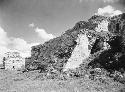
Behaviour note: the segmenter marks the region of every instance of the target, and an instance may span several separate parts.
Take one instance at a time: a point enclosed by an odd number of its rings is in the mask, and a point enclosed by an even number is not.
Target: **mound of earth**
[[[58,37],[50,40],[49,41],[39,45],[35,46],[32,47],[31,53],[31,57],[26,59],[26,69],[29,70],[41,70],[41,72],[58,72],[58,73],[67,71],[71,69],[77,69],[81,71],[87,69],[95,69],[97,68],[104,69],[108,72],[115,74],[115,72],[119,72],[120,73],[122,77],[124,77],[125,71],[125,13],[123,13],[123,14],[111,17],[100,16],[96,15],[92,16],[88,21],[81,21],[77,23],[76,24],[73,28],[66,31],[65,33]]]

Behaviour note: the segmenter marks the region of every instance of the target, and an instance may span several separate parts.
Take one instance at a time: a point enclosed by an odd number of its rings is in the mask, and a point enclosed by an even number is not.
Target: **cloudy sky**
[[[108,14],[112,16],[115,15],[122,13],[125,9],[124,4],[125,6],[125,0],[0,0],[0,55],[6,51],[13,49],[15,49],[21,51],[24,55],[28,53],[29,53],[31,45],[32,46],[41,43],[58,36],[62,33],[68,29],[74,27],[75,23],[81,20],[86,20],[92,16],[93,14],[106,15]]]

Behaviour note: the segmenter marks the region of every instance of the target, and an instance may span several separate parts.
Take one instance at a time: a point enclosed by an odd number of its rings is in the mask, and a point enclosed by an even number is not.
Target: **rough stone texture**
[[[95,38],[96,40],[96,35],[94,30],[97,25],[98,24],[91,24],[91,22],[79,21],[81,22],[76,23],[75,27],[72,27],[74,28],[68,30],[63,34],[59,37],[53,39],[49,41],[44,43],[45,44],[41,44],[37,46],[32,47],[31,62],[31,63],[25,66],[29,66],[31,65],[32,67],[32,63],[34,67],[35,66],[37,66],[39,68],[41,67],[43,69],[42,67],[44,66],[44,68],[52,67],[56,70],[58,71],[62,71],[64,66],[67,62],[69,58],[70,58],[73,51],[77,44],[76,40],[78,37],[78,35],[83,34],[86,32],[86,36],[90,38],[87,39],[89,39],[90,45],[88,47],[89,49],[93,48],[91,46],[94,42]],[[31,69],[32,68],[28,67],[27,69]],[[84,31],[88,29],[89,29],[88,31]],[[37,63],[37,65],[35,64],[34,63]]]
[[[109,22],[107,20],[103,20],[102,22],[98,24],[98,26],[94,29],[98,32],[105,31],[108,31],[108,26]]]
[[[86,34],[80,34],[77,39],[77,41],[76,39],[77,44],[72,53],[71,57],[69,58],[67,63],[65,67],[64,66],[64,71],[66,71],[68,69],[74,69],[78,67],[79,67],[79,66],[83,61],[84,59],[88,58],[89,54],[90,54],[90,50],[88,49],[89,43],[88,36],[87,38]]]
[[[115,70],[120,71],[121,69],[124,70],[125,68],[125,63],[124,61],[125,57],[124,53],[125,53],[124,47],[125,48],[124,40],[125,24],[125,14],[124,14],[110,18],[109,24],[108,27],[108,31],[113,34],[109,39],[109,40],[106,41],[110,47],[111,48],[101,53],[99,57],[92,61],[90,64],[91,65],[95,67],[94,65],[97,65],[97,61],[99,65],[103,67],[110,71]]]
[[[32,47],[32,54],[31,58],[33,62],[37,62],[41,64],[38,65],[41,65],[45,67],[51,67],[49,66],[53,67],[58,70],[61,71],[64,64],[65,63],[66,63],[68,58],[70,57],[73,50],[76,45],[76,41],[75,41],[77,37],[78,32],[76,31],[74,31],[70,30],[66,32],[60,37],[58,37],[47,42],[46,42],[42,45],[40,45]]]
[[[6,70],[8,69],[9,70],[16,70],[23,69],[25,65],[25,59],[21,57],[19,52],[9,52],[5,53],[5,58],[4,56],[3,64]]]
[[[76,24],[73,28],[66,31],[65,33],[58,37],[37,46],[33,46],[32,49],[31,62],[27,65],[30,66],[36,66],[32,69],[39,69],[47,71],[52,71],[54,70],[62,72],[61,71],[66,68],[64,67],[72,68],[67,65],[74,65],[74,63],[79,62],[73,66],[72,67],[83,69],[83,67],[102,68],[103,68],[110,72],[114,71],[125,72],[125,24],[125,15],[124,13],[122,14],[117,16],[111,17],[98,16],[96,15],[92,16],[88,21],[81,21],[77,23]],[[78,41],[79,37],[82,40]],[[27,69],[31,69],[32,68],[28,67]]]

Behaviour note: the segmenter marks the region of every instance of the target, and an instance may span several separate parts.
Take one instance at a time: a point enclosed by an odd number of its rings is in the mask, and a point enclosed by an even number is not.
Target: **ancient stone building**
[[[5,69],[13,70],[17,70],[23,68],[25,65],[25,59],[21,57],[19,52],[8,52],[4,54],[6,55],[5,56],[4,59],[5,57],[4,64]]]
[[[98,68],[100,67],[105,69],[111,72],[116,70],[119,71],[123,70],[125,71],[125,25],[125,13],[112,17],[108,17],[95,15],[91,17],[88,21],[81,21],[77,23],[76,23],[74,27],[66,31],[65,33],[58,37],[50,40],[42,44],[35,46],[32,47],[31,53],[31,57],[27,64],[27,69],[30,70],[36,69],[47,70],[51,69],[49,68],[50,66],[56,70],[61,72],[70,69],[74,69],[79,68],[81,72],[81,70],[85,70],[86,67]]]

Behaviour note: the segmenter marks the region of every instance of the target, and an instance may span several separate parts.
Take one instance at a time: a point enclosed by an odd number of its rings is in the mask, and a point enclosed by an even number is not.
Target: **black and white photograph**
[[[0,92],[125,92],[125,0],[0,0]]]

